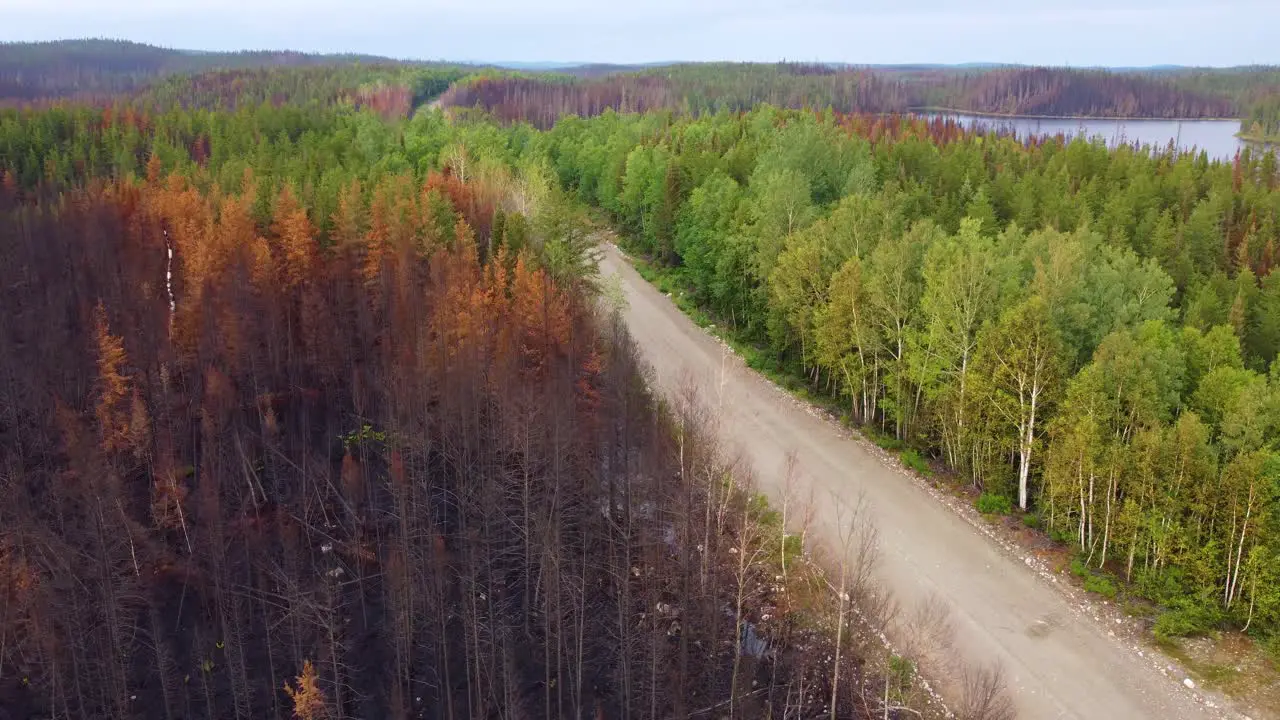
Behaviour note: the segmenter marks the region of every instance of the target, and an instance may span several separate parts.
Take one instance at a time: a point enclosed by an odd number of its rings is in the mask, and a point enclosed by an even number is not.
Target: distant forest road
[[[777,502],[782,498],[786,454],[796,452],[801,496],[812,490],[814,516],[811,531],[836,548],[836,503],[851,504],[864,492],[879,531],[882,556],[877,579],[907,610],[935,594],[949,601],[959,659],[979,664],[996,658],[1003,666],[1019,717],[1028,720],[1075,718],[1094,720],[1160,719],[1199,720],[1224,716],[1198,703],[1174,678],[1166,677],[1090,617],[1079,615],[1066,596],[918,486],[887,466],[839,428],[790,401],[681,313],[673,303],[640,277],[614,246],[605,244],[602,275],[618,274],[627,303],[625,320],[662,393],[672,393],[692,382],[704,403],[717,405],[719,439],[751,465],[760,489]]]

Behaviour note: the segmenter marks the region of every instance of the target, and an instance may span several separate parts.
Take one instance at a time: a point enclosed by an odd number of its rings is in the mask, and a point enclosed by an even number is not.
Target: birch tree
[[[925,287],[921,305],[931,357],[921,359],[933,377],[930,392],[937,398],[944,446],[952,467],[962,467],[966,462],[964,454],[967,414],[966,406],[969,374],[976,354],[979,331],[992,310],[995,286],[991,271],[995,263],[993,242],[981,234],[981,224],[967,217],[962,221],[959,233],[933,245],[926,254],[923,272]]]
[[[1034,450],[1038,443],[1038,421],[1047,415],[1045,407],[1056,387],[1062,372],[1062,348],[1056,330],[1051,323],[1047,305],[1040,296],[1034,296],[1005,312],[986,336],[983,370],[989,373],[993,387],[992,402],[998,411],[1015,429],[1018,458],[1018,506],[1025,511],[1029,503],[1029,484]]]

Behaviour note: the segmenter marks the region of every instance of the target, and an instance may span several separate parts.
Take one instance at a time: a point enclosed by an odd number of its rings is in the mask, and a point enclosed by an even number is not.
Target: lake
[[[1234,137],[1241,127],[1238,120],[1182,120],[1079,118],[1005,117],[981,116],[952,113],[920,113],[925,118],[941,117],[953,119],[970,130],[976,127],[1014,132],[1018,137],[1063,135],[1069,137],[1102,137],[1111,147],[1123,143],[1166,147],[1171,140],[1180,150],[1205,150],[1211,158],[1231,160],[1238,150],[1250,145],[1256,148],[1261,146]]]

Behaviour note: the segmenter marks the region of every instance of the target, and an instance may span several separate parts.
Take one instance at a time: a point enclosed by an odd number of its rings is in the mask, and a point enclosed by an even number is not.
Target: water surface
[[[1187,120],[1131,119],[1011,117],[978,116],[954,113],[925,113],[925,118],[942,117],[952,119],[969,129],[978,128],[1013,132],[1019,137],[1064,135],[1069,138],[1082,136],[1090,138],[1101,137],[1112,147],[1122,144],[1150,145],[1160,148],[1167,147],[1171,141],[1180,151],[1203,150],[1213,159],[1231,160],[1237,151],[1249,146],[1262,147],[1235,137],[1240,127],[1238,120]]]

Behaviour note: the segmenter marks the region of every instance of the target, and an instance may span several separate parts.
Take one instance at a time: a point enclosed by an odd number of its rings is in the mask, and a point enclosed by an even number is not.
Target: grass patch
[[[1035,530],[1040,530],[1042,525],[1040,516],[1036,513],[1027,513],[1022,516],[1022,523],[1028,528]]]
[[[1162,652],[1176,661],[1203,684],[1221,690],[1227,690],[1247,679],[1244,673],[1230,665],[1198,659],[1181,644],[1172,638],[1156,635],[1155,645]]]
[[[1182,645],[1173,638],[1156,634],[1154,642],[1155,646],[1165,654],[1184,665],[1190,662],[1190,657]]]
[[[1138,618],[1143,618],[1148,617],[1151,613],[1151,607],[1140,602],[1129,601],[1124,603],[1122,609],[1125,614],[1131,617]]]
[[[1219,687],[1230,684],[1240,677],[1241,673],[1232,667],[1218,664],[1196,664],[1194,668],[1204,681],[1207,684]]]
[[[1237,697],[1264,715],[1280,709],[1280,677],[1266,654],[1266,643],[1252,641],[1240,634],[1211,632],[1208,638],[1190,643],[1185,643],[1166,638],[1157,640],[1156,645],[1169,656],[1176,659],[1197,682],[1206,687]]]

